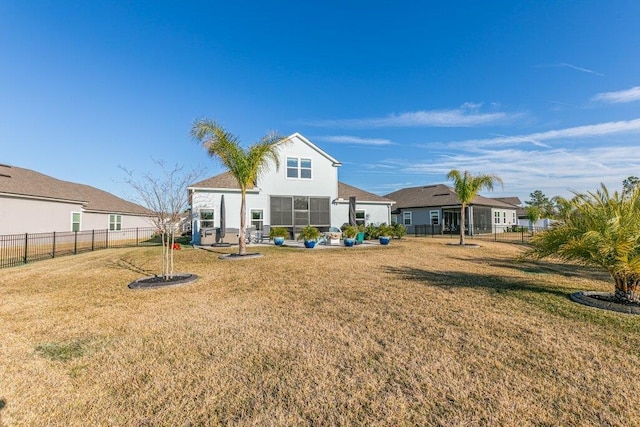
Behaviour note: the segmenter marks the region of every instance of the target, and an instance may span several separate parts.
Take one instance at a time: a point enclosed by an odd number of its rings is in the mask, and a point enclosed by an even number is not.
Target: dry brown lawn
[[[450,239],[408,238],[385,247],[310,250],[261,246],[262,258],[237,261],[220,261],[215,253],[187,248],[177,252],[178,271],[198,274],[201,278],[193,284],[153,290],[129,290],[126,284],[148,272],[160,272],[159,248],[114,249],[50,260],[0,271],[0,425],[104,426],[313,425],[440,425],[444,426],[507,425],[640,425],[639,317],[594,309],[571,302],[567,295],[577,290],[612,290],[608,277],[596,271],[552,262],[520,263],[514,261],[522,248],[506,243],[482,242],[478,249],[449,246]]]

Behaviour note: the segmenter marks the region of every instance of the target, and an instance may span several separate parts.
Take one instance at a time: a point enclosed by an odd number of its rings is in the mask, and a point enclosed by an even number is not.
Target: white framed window
[[[293,179],[312,179],[312,163],[311,159],[307,158],[287,157],[287,164],[286,177]]]
[[[364,210],[356,210],[355,213],[356,221],[356,225],[361,226],[359,225],[365,226],[366,224],[366,211]]]
[[[263,230],[263,210],[261,209],[252,209],[251,212],[251,226],[255,228],[256,230],[261,231]]]
[[[199,214],[200,229],[205,228],[213,228],[214,226],[214,210],[212,209],[200,209]]]
[[[397,224],[398,222],[398,215],[396,214],[392,214],[391,217],[391,223],[393,224]]]
[[[79,212],[72,212],[71,225],[71,231],[76,232],[76,231],[80,231],[81,227],[81,213]]]
[[[312,178],[312,174],[311,159],[306,159],[302,158],[301,160],[300,158],[300,178],[305,179],[310,179]]]
[[[110,214],[109,217],[109,230],[112,231],[118,231],[122,229],[122,215],[114,214]]]
[[[407,226],[408,225],[412,225],[412,211],[402,212],[403,220],[403,225]]]
[[[500,212],[498,211],[494,211],[494,224],[500,224]]]
[[[503,218],[503,224],[506,224],[507,220],[506,219],[506,211],[504,211],[502,212]]]
[[[430,217],[431,225],[439,225],[440,223],[439,211],[437,210],[434,210],[430,211]]]
[[[512,224],[516,224],[517,222],[516,212],[512,212]]]

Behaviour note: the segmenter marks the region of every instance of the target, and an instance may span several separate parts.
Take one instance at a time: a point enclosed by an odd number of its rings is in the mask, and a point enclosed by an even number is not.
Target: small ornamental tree
[[[563,214],[549,230],[535,235],[531,242],[533,248],[526,255],[537,258],[541,258],[554,255],[566,260],[574,261],[606,270],[615,282],[615,297],[617,301],[625,303],[640,303],[638,288],[640,281],[640,187],[636,187],[633,191],[611,194],[602,183],[600,191],[578,194],[564,205]]]
[[[136,194],[134,198],[137,202],[150,210],[152,222],[160,234],[162,245],[162,275],[165,280],[173,279],[174,262],[173,251],[175,247],[175,234],[178,230],[188,206],[188,201],[186,195],[186,189],[188,185],[198,180],[203,174],[197,170],[185,172],[182,166],[176,165],[171,168],[165,162],[158,160],[153,160],[160,170],[158,176],[148,172],[136,177],[133,171],[121,167],[127,175],[125,182],[133,188]]]

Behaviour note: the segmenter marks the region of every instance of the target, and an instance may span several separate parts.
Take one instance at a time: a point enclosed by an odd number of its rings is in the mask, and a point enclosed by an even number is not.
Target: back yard
[[[384,247],[307,250],[271,247],[259,248],[265,257],[238,261],[221,261],[216,253],[186,248],[176,253],[178,271],[199,274],[198,282],[178,287],[134,291],[127,288],[129,282],[144,275],[161,271],[158,247],[107,250],[45,261],[0,271],[0,425],[289,425],[640,425],[640,366],[638,317],[594,309],[572,303],[567,296],[577,290],[613,290],[607,276],[593,270],[548,262],[534,264],[513,262],[522,249],[507,243],[481,242],[478,249],[449,246],[449,239],[407,238]]]

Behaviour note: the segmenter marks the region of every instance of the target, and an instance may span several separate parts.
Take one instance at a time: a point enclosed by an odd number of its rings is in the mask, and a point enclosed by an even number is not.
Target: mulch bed
[[[196,281],[199,276],[192,274],[174,274],[172,278],[166,279],[162,276],[152,276],[138,279],[128,285],[129,289],[144,289],[180,285],[190,283]]]
[[[570,295],[570,299],[576,302],[592,307],[630,314],[640,314],[640,304],[632,303],[621,303],[616,301],[613,293],[599,292],[581,291],[583,292],[577,292]]]

